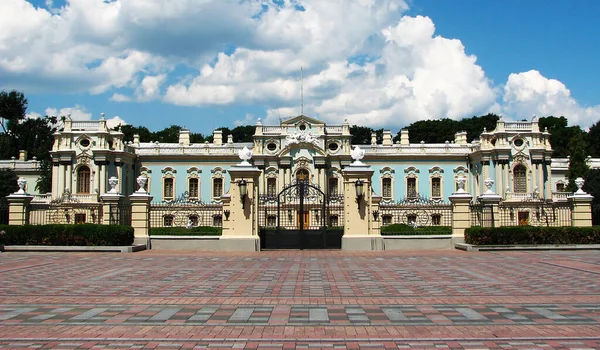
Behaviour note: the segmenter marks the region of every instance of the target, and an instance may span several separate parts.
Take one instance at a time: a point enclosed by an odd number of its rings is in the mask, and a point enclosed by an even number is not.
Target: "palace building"
[[[393,142],[391,131],[384,131],[382,144],[377,144],[373,133],[371,145],[360,145],[366,178],[352,181],[353,163],[350,124],[330,125],[302,114],[283,121],[278,125],[264,125],[258,120],[252,143],[234,143],[231,136],[224,138],[220,130],[213,131],[213,143],[190,143],[190,130],[181,129],[178,143],[141,142],[137,135],[131,140],[125,140],[122,133],[108,128],[105,120],[81,121],[66,121],[63,130],[56,133],[52,152],[52,193],[41,194],[34,191],[37,163],[21,153],[20,158],[2,162],[0,166],[11,168],[28,180],[29,186],[24,190],[33,196],[31,203],[46,204],[58,203],[65,198],[77,203],[102,203],[104,194],[116,194],[127,197],[140,191],[138,177],[145,178],[144,189],[152,199],[149,208],[154,204],[172,205],[185,203],[214,208],[208,220],[201,214],[190,214],[181,220],[166,211],[149,227],[198,225],[219,226],[232,214],[227,206],[233,194],[246,180],[234,174],[239,168],[239,153],[245,148],[251,151],[250,166],[256,174],[251,180],[252,189],[250,205],[256,207],[251,215],[253,232],[257,234],[261,227],[285,227],[292,229],[318,227],[341,227],[348,230],[348,191],[358,191],[358,182],[366,184],[370,221],[378,221],[378,227],[396,223],[452,226],[451,214],[430,214],[423,220],[415,209],[400,213],[396,207],[406,205],[442,205],[458,192],[469,193],[471,205],[477,203],[479,198],[493,193],[504,206],[515,204],[510,215],[506,213],[505,224],[542,223],[545,219],[540,217],[540,204],[547,224],[548,218],[543,206],[566,204],[570,194],[566,192],[568,159],[553,159],[548,130],[540,130],[537,121],[519,122],[499,120],[494,130],[483,130],[478,139],[468,143],[466,132],[458,132],[453,139],[440,144],[410,143],[408,130],[402,130],[400,140]],[[298,183],[306,184],[300,197],[305,198],[312,189],[323,197],[305,208],[292,207],[293,200],[282,197]],[[79,213],[79,221],[90,222],[92,216]],[[297,200],[308,206],[308,200],[300,199],[296,193]],[[524,210],[523,203],[535,204]],[[591,167],[597,165],[595,160],[590,160]]]

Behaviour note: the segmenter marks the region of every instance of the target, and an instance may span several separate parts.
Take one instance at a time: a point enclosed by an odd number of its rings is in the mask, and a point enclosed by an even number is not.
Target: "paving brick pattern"
[[[293,348],[332,349],[600,349],[600,251],[471,253],[456,251],[350,253],[337,251],[274,251],[253,253],[165,252],[147,251],[133,254],[77,253],[0,253],[0,348],[74,349],[79,348],[207,348],[289,349]]]

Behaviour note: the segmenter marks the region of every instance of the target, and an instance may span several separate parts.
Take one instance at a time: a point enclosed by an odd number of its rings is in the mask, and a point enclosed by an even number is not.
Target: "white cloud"
[[[144,102],[156,99],[160,97],[160,89],[161,85],[165,82],[166,78],[166,74],[162,74],[157,76],[148,76],[144,77],[139,85],[136,90],[136,94],[138,101]]]
[[[569,115],[574,123],[586,123],[587,119],[598,119],[600,106],[584,107],[578,104],[564,84],[533,71],[510,75],[503,91],[491,83],[473,55],[467,55],[461,40],[436,36],[434,24],[430,18],[405,16],[408,3],[398,0],[286,0],[279,2],[259,0],[151,0],[67,0],[64,6],[56,9],[52,0],[46,0],[46,8],[35,7],[26,0],[0,0],[0,89],[18,89],[33,93],[39,92],[109,94],[111,102],[133,101],[142,102],[159,100],[176,105],[197,106],[242,105],[266,106],[268,123],[277,122],[276,116],[300,113],[300,67],[304,68],[304,93],[305,113],[334,123],[347,119],[352,123],[392,127],[403,126],[416,120],[446,117],[457,119],[490,111],[516,115]],[[178,67],[185,67],[185,77],[175,73]],[[79,110],[81,117],[91,118],[87,112]]]
[[[77,105],[73,107],[66,107],[59,110],[56,108],[52,108],[50,107],[45,110],[46,116],[50,116],[63,117],[61,116],[69,117],[73,120],[80,121],[92,120],[92,114],[86,111],[85,107]]]
[[[114,117],[106,120],[107,127],[110,129],[111,129],[119,125],[126,125],[128,124],[124,120],[117,116]]]
[[[251,125],[255,124],[256,119],[254,115],[250,113],[246,113],[243,119],[238,119],[234,121],[234,125],[237,126],[247,125]]]
[[[131,101],[131,98],[123,94],[118,93],[114,93],[109,100],[115,102],[127,102]]]
[[[600,119],[600,105],[589,107],[583,107],[572,97],[569,89],[561,82],[555,79],[549,79],[543,76],[536,70],[531,70],[527,72],[509,74],[510,75],[504,88],[503,103],[503,112],[517,119],[526,118],[531,118],[532,115],[543,116],[564,116],[568,118],[571,125],[580,125],[584,127],[588,127]]]

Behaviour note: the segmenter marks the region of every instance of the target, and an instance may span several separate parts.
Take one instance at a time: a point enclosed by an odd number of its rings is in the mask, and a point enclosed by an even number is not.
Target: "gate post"
[[[579,189],[567,198],[571,204],[571,221],[573,227],[588,227],[592,226],[592,221],[591,204],[594,197],[583,191],[582,188],[585,182],[582,178],[576,178],[575,183]]]
[[[6,197],[9,203],[9,209],[8,225],[23,225],[28,224],[28,214],[27,212],[29,204],[34,197],[29,195],[24,191],[27,181],[23,178],[19,178],[17,181],[19,187],[18,191]]]
[[[452,205],[452,243],[464,243],[464,237],[465,229],[471,227],[471,221],[470,204],[472,197],[468,192],[464,190],[466,178],[460,176],[456,181],[458,188],[458,190],[448,197]]]
[[[149,195],[145,189],[147,178],[140,176],[136,179],[140,189],[129,196],[131,203],[131,225],[134,229],[134,244],[146,244],[148,249],[150,248],[149,241],[149,218],[150,202],[152,201],[153,197]]]
[[[357,146],[350,153],[355,162],[344,168],[342,172],[344,181],[344,233],[342,237],[342,250],[359,250],[363,251],[368,250],[383,250],[383,240],[378,230],[373,229],[373,208],[373,195],[371,189],[371,179],[374,172],[370,167],[360,161],[364,156],[364,151]]]
[[[116,224],[120,224],[119,215],[120,205],[124,196],[119,193],[116,189],[116,187],[118,184],[118,179],[115,177],[110,177],[109,182],[111,188],[108,192],[100,196],[102,205],[102,224],[107,225]]]
[[[499,204],[502,199],[502,197],[494,192],[491,188],[495,184],[494,180],[488,178],[484,180],[484,184],[487,188],[486,192],[478,197],[478,201],[484,205],[488,205],[491,209],[490,227],[500,227],[496,223],[496,221],[501,222],[499,219],[500,214],[499,211]]]
[[[230,176],[230,187],[227,195],[223,196],[224,209],[229,210],[229,218],[223,221],[223,232],[219,242],[221,250],[232,251],[256,251],[260,250],[260,242],[258,234],[258,181],[261,171],[257,168],[252,166],[248,161],[252,156],[252,152],[245,147],[238,153],[243,162],[227,170]]]

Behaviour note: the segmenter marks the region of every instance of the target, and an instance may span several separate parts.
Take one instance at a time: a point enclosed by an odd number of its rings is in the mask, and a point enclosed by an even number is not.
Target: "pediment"
[[[319,124],[323,125],[326,124],[322,121],[303,115],[298,115],[300,116],[294,117],[292,118],[281,122],[281,125],[294,125],[298,123],[303,121],[307,123],[312,125]]]

